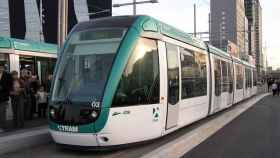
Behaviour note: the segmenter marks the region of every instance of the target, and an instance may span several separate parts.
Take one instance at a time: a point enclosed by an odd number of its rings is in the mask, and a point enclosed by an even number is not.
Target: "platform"
[[[266,97],[257,103],[252,107],[217,132],[212,136],[189,152],[184,155],[184,158],[280,158],[280,149],[279,151],[280,143],[280,96],[270,96],[272,95]]]

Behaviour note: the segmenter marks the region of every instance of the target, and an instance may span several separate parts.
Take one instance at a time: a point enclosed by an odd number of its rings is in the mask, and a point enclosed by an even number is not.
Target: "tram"
[[[57,56],[57,45],[38,42],[27,40],[13,39],[15,38],[0,37],[0,62],[5,64],[6,71],[15,71],[19,72],[23,69],[25,69],[33,75],[36,75],[41,83],[45,83],[47,79],[48,75],[52,74],[54,70],[55,65]]]
[[[161,137],[199,120],[214,114],[256,94],[256,71],[255,67],[224,52],[171,26],[145,15],[138,16],[120,16],[103,18],[77,24],[71,32],[60,54],[56,67],[49,109],[49,130],[55,142],[61,145],[74,147],[97,148],[107,148],[145,141]]]

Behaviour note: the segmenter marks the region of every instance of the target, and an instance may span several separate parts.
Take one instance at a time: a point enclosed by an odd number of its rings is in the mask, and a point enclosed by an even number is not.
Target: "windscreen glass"
[[[73,33],[70,38],[61,57],[61,60],[58,66],[57,73],[55,77],[54,89],[53,90],[52,101],[62,101],[69,100],[79,102],[88,101],[92,100],[101,101],[106,82],[109,75],[112,64],[117,51],[121,41],[125,33],[125,29],[118,29],[115,28],[111,29],[103,29],[89,30],[78,32]]]

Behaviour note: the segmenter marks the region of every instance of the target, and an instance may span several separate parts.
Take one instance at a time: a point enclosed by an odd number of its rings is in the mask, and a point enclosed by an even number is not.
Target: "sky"
[[[209,28],[208,19],[208,15],[210,11],[210,0],[157,0],[160,2],[156,4],[142,4],[137,6],[137,14],[143,14],[152,16],[160,20],[184,31],[188,33],[193,32],[193,4],[196,3],[197,5],[197,32],[208,32],[208,26]],[[268,59],[268,65],[274,68],[280,67],[280,41],[278,35],[280,35],[280,1],[276,0],[260,0],[262,8],[263,14],[263,46],[266,47],[266,52]],[[118,8],[113,8],[113,15],[128,15],[132,14],[132,6],[126,6]],[[133,0],[113,0],[113,4],[130,2]],[[136,1],[142,1],[138,0]]]

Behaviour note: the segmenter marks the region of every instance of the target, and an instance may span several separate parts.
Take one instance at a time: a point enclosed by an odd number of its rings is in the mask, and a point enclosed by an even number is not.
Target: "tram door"
[[[221,77],[222,79],[221,66],[221,60],[219,59],[214,58],[214,84],[215,90],[213,102],[213,111],[211,112],[216,112],[220,110],[221,108],[222,96],[221,98],[222,90],[222,84]]]
[[[166,129],[169,129],[177,126],[179,116],[179,76],[179,64],[178,47],[174,45],[166,43],[167,53],[167,79],[168,83],[167,88],[168,94],[167,116]]]

